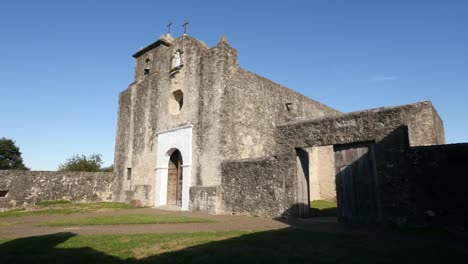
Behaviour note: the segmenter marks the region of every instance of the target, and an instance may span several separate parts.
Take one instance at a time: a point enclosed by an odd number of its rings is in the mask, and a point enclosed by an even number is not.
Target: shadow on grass
[[[58,233],[50,235],[22,238],[17,239],[1,244],[0,245],[0,263],[83,263],[122,263],[120,259],[105,254],[97,251],[92,248],[88,247],[65,249],[56,248],[56,246],[66,241],[70,238],[76,236],[76,234],[66,232],[64,233]]]
[[[323,263],[426,263],[468,263],[467,241],[446,240],[410,239],[403,237],[383,237],[379,235],[356,235],[313,232],[291,228],[279,230],[251,233],[237,237],[219,241],[205,241],[201,244],[183,248],[183,238],[178,237],[169,243],[175,247],[174,251],[153,255],[152,249],[159,248],[157,243],[151,244],[151,234],[145,234],[148,238],[148,243],[142,243],[141,247],[149,249],[147,256],[143,255],[137,260],[131,251],[127,258],[109,255],[123,248],[119,243],[115,236],[96,236],[96,239],[101,239],[98,244],[103,244],[106,252],[102,252],[94,248],[69,245],[57,247],[76,235],[72,233],[59,233],[51,235],[16,239],[0,245],[0,263],[152,263]],[[153,236],[164,236],[162,233]]]
[[[324,216],[329,217],[337,217],[337,207],[333,207],[335,208],[323,208],[325,209],[311,208],[309,210],[309,217],[320,217]]]

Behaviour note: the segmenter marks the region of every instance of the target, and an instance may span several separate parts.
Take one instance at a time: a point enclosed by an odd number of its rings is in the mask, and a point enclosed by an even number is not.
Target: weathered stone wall
[[[314,146],[347,144],[357,142],[375,142],[375,151],[378,185],[376,189],[380,197],[378,207],[379,212],[377,222],[388,222],[400,224],[405,223],[408,219],[410,205],[409,194],[409,184],[406,178],[408,165],[404,155],[409,146],[436,145],[443,137],[443,131],[441,126],[437,127],[434,121],[439,117],[434,116],[434,111],[431,102],[422,102],[398,107],[387,107],[346,114],[334,117],[329,117],[307,121],[287,123],[278,127],[278,140],[281,152],[293,154],[294,148]]]
[[[194,186],[190,188],[190,203],[189,210],[192,211],[202,212],[209,213],[213,214],[220,213],[219,209],[221,198],[221,190],[220,186],[211,186],[207,187],[203,186]]]
[[[433,118],[433,126],[434,130],[433,134],[435,137],[434,141],[435,143],[436,144],[441,145],[446,143],[445,138],[445,133],[442,119],[440,117],[437,111],[434,107],[432,107],[433,113],[432,112]]]
[[[0,198],[0,210],[18,208],[33,205],[37,202],[47,200],[67,200],[75,202],[84,202],[113,201],[113,183],[115,177],[113,173],[105,172],[64,172],[42,171],[5,171],[0,171],[0,190],[8,190],[6,197]]]
[[[221,113],[223,106],[222,100],[226,95],[227,88],[226,85],[227,80],[231,77],[238,67],[237,60],[237,51],[225,43],[219,43],[218,45],[210,49],[201,60],[201,64],[198,66],[201,73],[199,87],[198,99],[199,107],[197,126],[196,139],[198,147],[198,151],[194,153],[195,175],[194,185],[199,186],[219,186],[220,182],[220,163],[225,159],[224,155],[221,151],[221,147],[223,143],[221,127],[221,121],[222,117]]]
[[[276,216],[293,214],[295,202],[295,179],[296,167],[295,158],[279,156],[269,158],[232,161],[223,162],[222,167],[222,188],[223,194],[222,196],[223,212],[231,214],[266,216]]]
[[[466,191],[468,184],[468,143],[463,144],[458,144],[442,145],[419,147],[411,148],[407,153],[409,169],[405,177],[409,183],[411,211],[409,215],[409,222],[419,225],[430,225],[443,226],[468,230],[468,196]]]
[[[408,163],[404,155],[410,146],[437,144],[444,132],[436,133],[439,128],[435,126],[432,106],[430,101],[397,107],[388,107],[304,121],[292,121],[277,127],[277,156],[285,156],[294,163],[296,154],[295,149],[317,146],[328,146],[360,142],[374,142],[375,146],[376,164],[378,183],[377,190],[378,196],[378,217],[377,222],[403,223],[407,221],[410,205],[409,190],[410,186],[405,178],[408,172]],[[280,172],[276,162],[254,161],[232,162],[223,163],[223,199],[227,211],[232,210],[236,212],[277,216],[279,208],[294,208],[295,200],[290,198],[296,195],[295,183],[296,173],[295,167],[287,163],[281,165],[285,167]],[[275,186],[280,186],[285,178],[291,183],[290,188],[282,188],[290,199],[282,199],[279,206],[270,205],[274,209],[258,212],[254,205],[263,201],[278,201],[277,195],[269,190]],[[233,203],[228,203],[236,197],[243,197]],[[259,196],[257,188],[265,191]],[[272,175],[282,175],[275,179]],[[237,164],[246,164],[241,166]]]
[[[201,67],[203,71],[200,88],[199,129],[197,140],[200,151],[193,155],[197,161],[196,186],[219,186],[222,180],[220,176],[222,173],[220,167],[222,161],[227,160],[263,157],[272,153],[275,147],[274,131],[276,123],[287,120],[295,120],[310,116],[323,116],[339,112],[286,88],[240,68],[237,63],[237,51],[225,43],[220,43],[203,57]],[[215,198],[197,200],[191,197],[191,208],[199,208],[206,207],[206,200],[215,202]],[[291,103],[289,112],[286,103]],[[205,205],[198,205],[200,200]]]
[[[223,98],[221,117],[222,135],[222,151],[226,159],[237,159],[258,158],[273,155],[276,149],[275,134],[275,129],[277,125],[287,121],[308,119],[336,115],[341,112],[313,100],[290,89],[243,69],[239,68],[235,72],[229,79],[226,85],[225,95]]]
[[[386,107],[344,114],[343,115],[293,122],[289,122],[278,126],[278,140],[284,151],[291,152],[291,147],[304,147],[320,145],[331,145],[370,141],[378,141],[384,138],[398,128],[403,126],[408,128],[408,138],[410,146],[414,146],[433,145],[438,143],[444,135],[442,126],[435,127],[433,119],[435,118],[432,103],[428,101],[395,107]]]

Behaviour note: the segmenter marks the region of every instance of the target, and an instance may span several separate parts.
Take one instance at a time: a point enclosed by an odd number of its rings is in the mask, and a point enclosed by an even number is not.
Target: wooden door
[[[338,214],[339,220],[343,222],[364,223],[372,223],[376,221],[377,213],[376,182],[375,163],[373,149],[373,143],[358,143],[354,144],[338,145],[334,147],[335,155],[336,179],[336,183],[338,210]]]
[[[297,164],[296,171],[296,215],[299,217],[309,217],[310,204],[309,183],[309,161],[308,152],[303,149],[296,149],[296,160]]]
[[[167,205],[181,205],[182,180],[182,171],[181,169],[182,161],[180,152],[177,149],[170,157],[168,172],[168,178],[167,201]]]

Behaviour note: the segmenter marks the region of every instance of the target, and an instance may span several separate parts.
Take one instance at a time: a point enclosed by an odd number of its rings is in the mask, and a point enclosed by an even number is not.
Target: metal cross
[[[171,33],[171,28],[172,22],[169,20],[167,27],[168,29],[168,33]]]
[[[184,34],[186,34],[186,29],[188,24],[189,24],[186,20],[185,18],[184,20],[184,24],[182,25],[184,28]]]

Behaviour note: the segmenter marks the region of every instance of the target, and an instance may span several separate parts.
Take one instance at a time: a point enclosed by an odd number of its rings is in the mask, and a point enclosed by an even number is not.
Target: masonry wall
[[[226,81],[231,78],[238,66],[237,59],[237,51],[225,43],[219,43],[218,45],[210,49],[202,59],[199,66],[201,73],[199,87],[199,91],[197,99],[199,104],[198,118],[195,135],[198,146],[198,151],[194,155],[194,161],[196,165],[195,172],[195,186],[206,186],[210,188],[213,186],[219,186],[220,182],[221,162],[226,158],[221,149],[223,142],[223,135],[221,130],[223,99],[226,95],[227,91]],[[198,205],[194,204],[195,208]]]
[[[433,120],[433,127],[434,131],[433,134],[435,139],[434,140],[435,144],[440,145],[444,144],[446,143],[445,136],[445,132],[442,119],[440,117],[437,111],[433,106],[432,108],[433,114],[432,112]]]
[[[64,172],[42,171],[5,171],[0,171],[0,190],[8,190],[6,197],[0,198],[0,210],[19,208],[33,205],[37,202],[47,200],[68,200],[74,202],[88,202],[113,201],[114,174],[109,172]]]
[[[360,142],[371,142],[375,143],[376,162],[378,182],[377,192],[379,193],[378,204],[379,216],[378,222],[404,223],[408,221],[409,209],[411,205],[409,194],[410,185],[404,176],[408,174],[408,162],[404,155],[410,146],[436,144],[443,132],[436,133],[437,129],[434,124],[433,108],[431,102],[422,102],[414,104],[395,107],[380,108],[334,116],[302,121],[294,121],[277,126],[276,142],[277,146],[275,156],[287,157],[292,160],[296,155],[295,148],[305,148],[316,146],[328,146]],[[261,200],[255,189],[243,189],[243,184],[229,184],[229,193],[224,186],[232,175],[238,175],[235,177],[254,178],[243,181],[253,181],[257,178],[268,179],[268,184],[273,186],[281,184],[281,180],[273,177],[274,173],[267,169],[264,162],[250,161],[242,161],[242,164],[248,164],[251,169],[246,171],[242,166],[222,164],[231,171],[223,169],[223,182],[224,200],[228,201],[237,193],[242,193],[243,199],[260,203],[264,200],[273,201],[278,198],[272,193],[265,192]],[[295,166],[290,165],[284,172],[290,174],[281,176],[294,183],[296,175]],[[294,200],[286,200],[291,204],[287,206],[283,204],[276,206],[272,204],[273,208],[268,212],[280,211],[286,208],[294,208]],[[239,212],[248,213],[252,210],[250,206],[235,208]],[[285,190],[292,193],[287,197],[295,197],[297,186]],[[226,210],[234,209],[227,204]],[[254,184],[252,188],[257,188]]]
[[[400,127],[406,127],[408,131],[408,145],[415,146],[434,145],[445,139],[442,125],[436,126],[433,123],[435,118],[432,103],[429,101],[395,107],[385,107],[356,112],[349,113],[333,117],[329,117],[314,119],[303,121],[291,122],[278,126],[278,140],[283,151],[291,152],[291,146],[300,147],[343,144],[355,142],[378,141],[384,138],[393,131]]]
[[[433,107],[429,101],[396,107],[387,107],[346,114],[340,116],[324,118],[300,122],[292,122],[278,127],[278,141],[282,147],[278,150],[285,153],[293,153],[294,148],[313,146],[347,144],[357,142],[373,142],[375,146],[376,163],[378,183],[377,192],[379,196],[378,208],[379,212],[377,222],[384,222],[402,224],[408,221],[409,210],[411,206],[409,184],[406,178],[408,171],[408,162],[404,155],[410,146],[417,146],[437,144],[443,134],[435,124]]]
[[[222,135],[222,151],[226,159],[235,159],[258,158],[273,155],[276,149],[275,132],[276,126],[287,121],[292,121],[329,116],[340,114],[340,112],[334,109],[309,98],[281,85],[275,83],[267,79],[240,68],[239,67],[231,77],[230,75],[226,87],[225,96],[223,97],[221,117]]]
[[[468,184],[468,170],[466,165],[468,164],[468,143],[460,144],[440,145],[410,148],[407,153],[409,164],[409,169],[407,175],[407,179],[410,185],[410,197],[411,211],[409,215],[409,222],[413,224],[427,226],[439,226],[464,230],[468,230],[468,198],[466,191]]]
[[[244,215],[265,216],[269,217],[273,216],[290,215],[294,213],[295,194],[294,190],[295,186],[295,180],[294,176],[296,171],[295,157],[280,156],[260,159],[247,160],[227,161],[223,162],[222,167],[222,200],[224,213]]]

